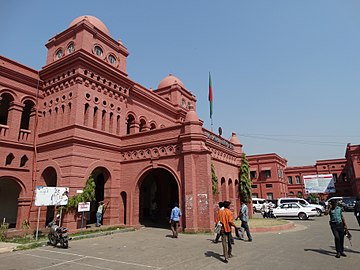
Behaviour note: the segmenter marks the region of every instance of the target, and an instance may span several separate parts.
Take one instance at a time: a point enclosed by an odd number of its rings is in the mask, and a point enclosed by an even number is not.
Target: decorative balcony
[[[19,142],[30,142],[31,138],[31,131],[29,130],[24,129],[20,129],[19,134],[19,139],[18,137]]]
[[[3,138],[7,138],[8,136],[9,130],[9,126],[0,124],[0,137]]]

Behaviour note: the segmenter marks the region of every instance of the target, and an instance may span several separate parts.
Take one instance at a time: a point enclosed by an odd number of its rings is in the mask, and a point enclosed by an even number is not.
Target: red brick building
[[[38,208],[34,206],[34,191],[36,186],[69,187],[71,196],[83,189],[90,174],[94,177],[96,185],[96,199],[91,205],[88,223],[95,223],[96,203],[103,200],[107,204],[104,216],[104,224],[109,225],[121,224],[135,226],[148,223],[150,217],[150,206],[154,200],[157,204],[157,222],[168,223],[169,210],[174,202],[178,201],[183,212],[181,224],[187,231],[208,231],[213,227],[214,213],[218,198],[236,201],[238,194],[238,177],[242,151],[242,146],[234,134],[227,140],[203,128],[203,123],[196,114],[196,98],[177,77],[170,75],[161,80],[157,89],[148,89],[131,79],[126,72],[128,51],[122,42],[113,39],[105,25],[98,19],[92,16],[82,16],[72,21],[68,28],[51,38],[46,45],[48,52],[45,66],[39,72],[0,55],[0,220],[5,219],[12,227],[20,229],[24,220],[29,220],[33,229],[36,225]],[[54,217],[54,206],[40,207],[40,227]],[[79,227],[79,216],[70,212],[63,217],[64,225],[73,230]],[[211,164],[214,164],[217,177],[219,194],[212,194]],[[233,204],[234,211],[238,212],[238,202]]]
[[[332,194],[320,194],[323,200],[329,196],[360,196],[360,145],[353,145],[348,144],[346,151],[345,158],[322,160],[318,160],[315,165],[301,166],[287,166],[287,160],[282,158],[275,154],[255,155],[248,156],[250,167],[250,174],[252,181],[252,191],[253,197],[257,197],[269,199],[276,199],[282,197],[308,197],[304,188],[304,175],[332,174],[335,183],[336,193]]]

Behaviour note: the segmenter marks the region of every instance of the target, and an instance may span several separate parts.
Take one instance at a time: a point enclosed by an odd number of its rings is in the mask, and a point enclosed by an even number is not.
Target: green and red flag
[[[213,109],[213,99],[212,84],[211,75],[209,71],[209,95],[208,97],[210,105],[210,119],[212,119]]]

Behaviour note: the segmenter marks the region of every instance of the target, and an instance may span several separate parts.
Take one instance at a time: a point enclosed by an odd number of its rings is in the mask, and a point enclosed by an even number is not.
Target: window
[[[292,177],[293,176],[288,176],[288,184],[293,184]]]
[[[298,191],[297,195],[298,197],[302,197],[303,195],[301,191]]]
[[[331,174],[333,175],[333,179],[334,183],[336,183],[338,178],[336,173]]]
[[[23,155],[20,161],[20,167],[24,167],[26,164],[28,160],[28,157],[25,155]]]
[[[98,56],[102,56],[103,55],[103,51],[100,46],[95,46],[94,49],[94,53]]]
[[[263,173],[265,178],[271,178],[271,170],[264,170]]]
[[[300,176],[295,176],[296,184],[300,184],[301,183],[300,178]]]
[[[184,107],[186,107],[186,103],[185,99],[182,99],[182,107],[186,108]]]
[[[5,163],[6,166],[11,164],[13,160],[15,157],[12,153],[11,153],[7,155]]]
[[[258,193],[252,193],[252,198],[258,198]]]
[[[111,54],[108,56],[108,60],[110,64],[115,64],[116,60],[115,56]]]
[[[251,185],[251,188],[257,188],[257,185]]]
[[[70,43],[67,48],[67,53],[69,54],[75,51],[75,48],[74,43]]]
[[[63,55],[63,51],[60,49],[56,52],[55,56],[56,54],[56,59],[60,59]]]
[[[273,193],[267,193],[267,195],[266,195],[268,200],[273,200]]]
[[[273,187],[272,184],[266,184],[266,188],[272,188]]]
[[[257,178],[256,171],[250,171],[250,179],[256,179]]]

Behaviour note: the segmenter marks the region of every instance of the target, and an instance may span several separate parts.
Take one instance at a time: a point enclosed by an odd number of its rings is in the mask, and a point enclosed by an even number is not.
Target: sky
[[[215,132],[221,127],[223,137],[229,139],[235,131],[247,155],[274,153],[288,160],[288,166],[314,165],[316,160],[344,158],[347,143],[360,144],[360,88],[360,1],[356,0],[228,0],[224,1],[208,0],[113,0],[63,0],[59,2],[43,0],[1,0],[0,5],[0,54],[39,71],[45,64],[47,52],[45,45],[50,38],[65,30],[74,19],[83,15],[97,16],[106,26],[115,40],[121,40],[130,53],[127,60],[127,71],[131,79],[148,88],[156,89],[160,81],[170,73],[179,78],[197,98],[197,114],[204,122],[204,127]],[[214,101],[212,127],[209,115],[208,86],[209,71],[211,73]]]

